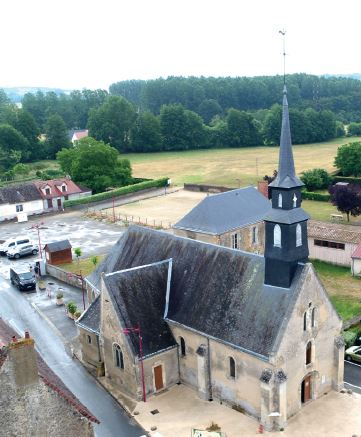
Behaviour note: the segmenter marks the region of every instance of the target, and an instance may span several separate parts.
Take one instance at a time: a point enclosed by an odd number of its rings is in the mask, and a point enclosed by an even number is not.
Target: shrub
[[[356,333],[350,330],[346,330],[348,331],[343,331],[342,333],[345,343],[345,350],[353,345],[355,341],[357,336]]]
[[[331,183],[331,179],[329,175],[326,170],[319,168],[314,168],[316,169],[309,170],[302,173],[301,180],[305,185],[308,191],[313,191],[319,189],[324,189],[328,187]]]
[[[311,200],[327,202],[330,201],[331,197],[330,194],[314,193],[315,192],[302,191],[302,198],[306,200]]]
[[[77,311],[74,313],[74,317],[77,319],[81,316],[81,312],[79,311]]]
[[[67,310],[68,308],[69,313],[74,314],[75,314],[77,310],[77,306],[75,302],[71,301],[69,301],[67,305]]]
[[[109,199],[119,196],[139,191],[145,189],[157,187],[163,187],[167,185],[168,178],[162,178],[160,179],[148,181],[126,186],[109,191],[92,195],[92,196],[83,197],[78,199],[70,200],[64,202],[64,207],[66,208],[78,205],[91,203]]]
[[[58,299],[62,299],[63,297],[63,293],[59,292],[58,294],[57,292],[56,298]]]

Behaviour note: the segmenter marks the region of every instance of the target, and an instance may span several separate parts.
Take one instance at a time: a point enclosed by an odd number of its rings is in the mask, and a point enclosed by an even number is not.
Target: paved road
[[[345,388],[350,389],[351,389],[355,392],[361,394],[361,365],[359,364],[354,363],[345,361],[345,369],[344,374]]]
[[[146,433],[123,411],[112,397],[101,387],[95,381],[77,360],[71,359],[67,353],[63,344],[60,339],[32,307],[28,301],[25,293],[21,293],[10,285],[9,281],[0,276],[0,316],[10,324],[19,334],[28,329],[36,342],[36,348],[43,358],[52,369],[87,407],[102,423],[95,426],[96,437],[139,437]]]

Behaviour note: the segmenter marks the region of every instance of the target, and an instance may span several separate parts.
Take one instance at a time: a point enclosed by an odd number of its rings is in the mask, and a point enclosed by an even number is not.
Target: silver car
[[[36,255],[38,252],[38,247],[32,244],[24,244],[22,245],[18,245],[14,248],[8,250],[7,255],[9,259],[18,259],[21,257],[29,255]]]
[[[352,361],[361,362],[361,347],[359,346],[353,346],[349,348],[348,348],[345,353],[345,357],[347,361]]]

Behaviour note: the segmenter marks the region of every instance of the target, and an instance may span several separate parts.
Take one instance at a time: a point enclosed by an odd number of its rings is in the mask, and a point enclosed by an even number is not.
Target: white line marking
[[[344,361],[355,366],[360,367],[361,367],[361,365],[359,364],[357,364],[351,361],[345,360]]]
[[[359,389],[361,390],[361,387],[350,383],[345,381],[344,380],[344,384],[346,384]]]

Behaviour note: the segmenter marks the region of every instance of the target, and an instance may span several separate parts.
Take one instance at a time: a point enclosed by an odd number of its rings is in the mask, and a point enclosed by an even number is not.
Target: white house
[[[16,218],[20,212],[29,215],[42,213],[44,210],[42,197],[34,184],[30,182],[25,184],[7,186],[9,187],[0,188],[0,221],[8,220]]]

